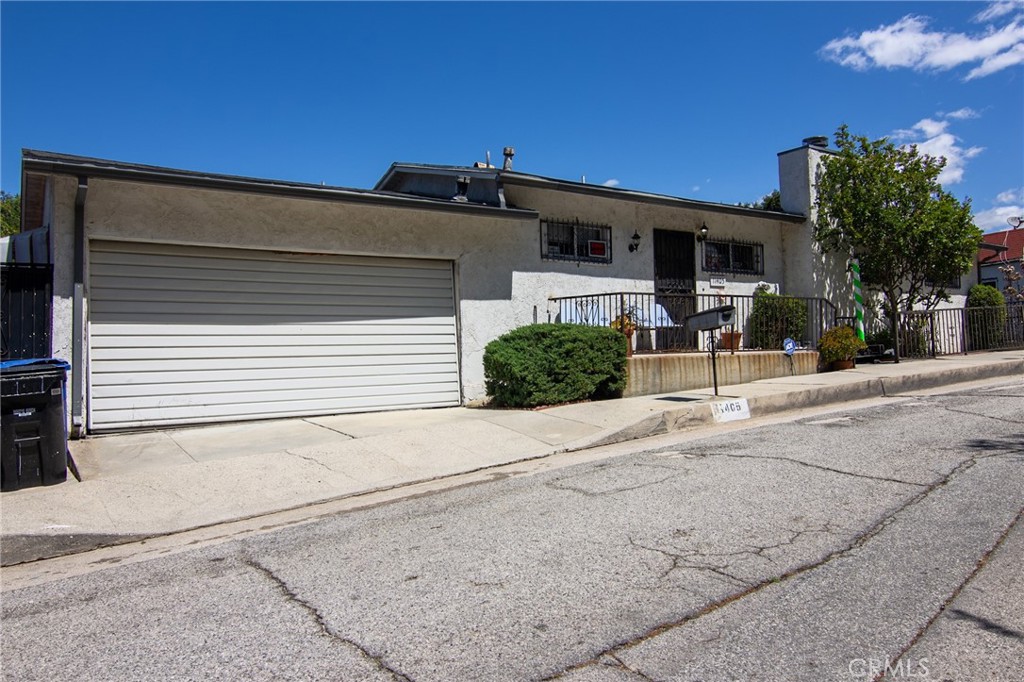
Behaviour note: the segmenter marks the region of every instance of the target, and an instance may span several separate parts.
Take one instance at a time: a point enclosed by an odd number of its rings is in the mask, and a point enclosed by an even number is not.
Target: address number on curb
[[[711,403],[714,420],[717,422],[725,422],[748,419],[751,417],[747,399],[742,399],[719,400]]]

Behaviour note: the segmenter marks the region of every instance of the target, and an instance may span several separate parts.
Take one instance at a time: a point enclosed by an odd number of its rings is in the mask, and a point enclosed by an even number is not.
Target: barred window
[[[960,289],[962,286],[962,282],[961,275],[955,275],[950,277],[947,281],[942,284],[942,289]],[[931,278],[926,278],[925,282],[926,286],[933,287],[937,287],[939,283]]]
[[[598,263],[612,263],[611,242],[611,227],[606,225],[583,223],[576,221],[541,220],[541,231],[542,259]]]
[[[702,248],[703,258],[703,268],[705,272],[750,274],[759,275],[764,274],[763,251],[763,245],[758,243],[750,243],[734,241],[717,241],[705,240]]]

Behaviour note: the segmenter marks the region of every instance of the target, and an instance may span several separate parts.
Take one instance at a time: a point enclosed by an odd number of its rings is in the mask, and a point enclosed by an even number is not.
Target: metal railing
[[[980,307],[907,312],[902,314],[900,327],[901,357],[932,357],[976,351],[1017,349],[1024,348],[1024,303],[1015,303],[1002,307]]]
[[[954,308],[901,312],[898,326],[900,357],[936,357],[944,355],[963,354],[975,351],[1024,349],[1024,303],[1011,303],[1003,307]],[[865,329],[869,343],[875,343],[891,349],[891,334],[886,319],[866,310]],[[853,325],[853,317],[838,317],[836,323]]]
[[[550,298],[549,321],[597,326],[617,326],[616,321],[625,317],[633,331],[635,352],[642,353],[697,351],[706,348],[707,337],[686,331],[685,323],[687,316],[723,305],[735,306],[735,323],[717,333],[720,350],[781,350],[784,338],[791,338],[802,348],[815,348],[823,332],[836,324],[836,309],[829,301],[819,298],[775,296],[697,294],[664,294],[625,292]]]

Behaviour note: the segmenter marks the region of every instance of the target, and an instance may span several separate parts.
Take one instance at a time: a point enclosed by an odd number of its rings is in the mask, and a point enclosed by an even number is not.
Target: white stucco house
[[[760,282],[783,294],[847,301],[850,289],[844,262],[816,252],[810,224],[813,171],[823,150],[820,137],[778,155],[783,212],[772,212],[554,179],[478,164],[462,167],[394,163],[371,191],[186,171],[31,150],[23,151],[23,229],[49,227],[53,263],[53,355],[71,361],[69,408],[73,434],[169,425],[465,404],[484,395],[483,352],[487,342],[518,326],[559,316],[551,298],[620,291],[750,294]]]

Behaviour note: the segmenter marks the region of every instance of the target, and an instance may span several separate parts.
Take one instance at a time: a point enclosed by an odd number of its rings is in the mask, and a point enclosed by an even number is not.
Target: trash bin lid
[[[43,370],[50,369],[61,369],[65,371],[70,370],[70,364],[66,361],[55,358],[36,358],[32,359],[27,359],[7,360],[0,362],[0,373],[4,373],[17,368],[30,368]]]

